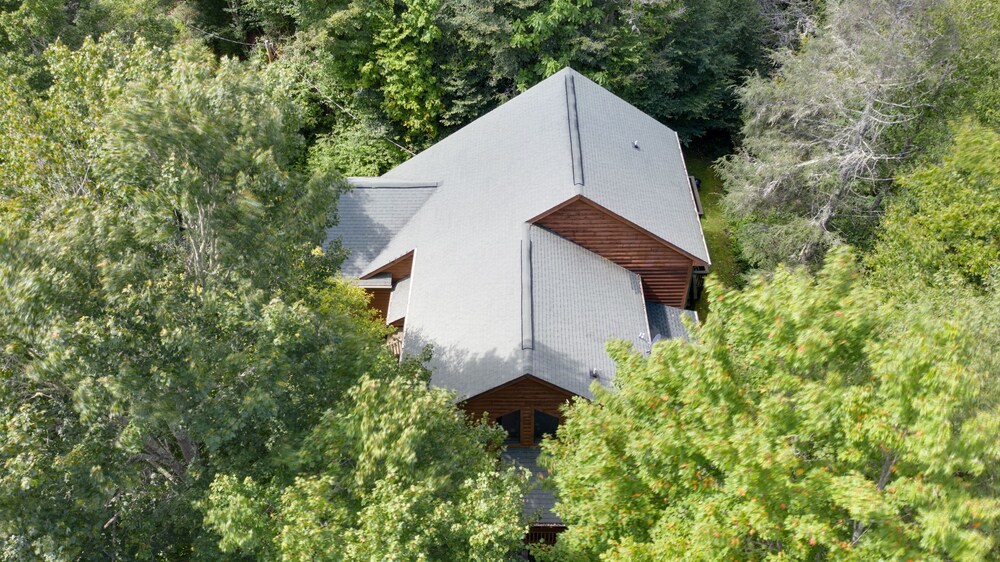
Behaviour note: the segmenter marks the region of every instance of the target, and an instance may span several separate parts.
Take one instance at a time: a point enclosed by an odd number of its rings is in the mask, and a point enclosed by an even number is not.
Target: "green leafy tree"
[[[0,72],[28,78],[35,87],[41,89],[46,87],[48,76],[45,70],[44,53],[49,46],[60,43],[77,49],[86,37],[94,37],[114,31],[128,37],[140,36],[160,45],[169,45],[179,31],[180,21],[169,16],[167,3],[155,0],[11,0],[0,4]]]
[[[956,275],[966,282],[983,289],[995,289],[1000,273],[1000,165],[996,157],[1000,152],[1000,134],[996,130],[967,121],[957,126],[953,143],[939,163],[924,165],[899,178],[900,192],[894,199],[881,225],[878,241],[870,261],[876,282],[888,289],[900,291],[911,290],[922,291],[934,286],[940,276]]]
[[[362,378],[350,391],[343,406],[327,412],[296,457],[294,473],[270,482],[229,474],[215,478],[204,521],[221,535],[224,551],[252,553],[256,558],[295,561],[350,560],[448,561],[452,560],[505,561],[516,551],[527,529],[522,519],[521,504],[526,478],[512,467],[499,466],[496,451],[502,439],[501,431],[484,423],[469,426],[462,412],[453,405],[454,394],[427,386],[427,376],[417,370],[413,374],[387,379]]]
[[[739,119],[733,87],[762,63],[761,36],[763,23],[755,0],[660,0],[653,2],[550,0],[426,0],[394,3],[377,0],[354,0],[322,5],[293,5],[282,2],[250,2],[242,8],[283,46],[281,56],[344,108],[330,106],[329,130],[343,130],[348,110],[362,120],[370,138],[398,138],[412,148],[426,147],[443,134],[465,124],[565,66],[572,66],[681,132],[686,140],[714,130],[733,131]],[[354,161],[355,153],[343,146],[344,159]],[[382,140],[384,152],[401,155]]]
[[[739,130],[740,116],[735,90],[753,73],[762,69],[764,58],[764,45],[760,39],[764,31],[757,0],[686,0],[681,7],[668,2],[654,10],[628,18],[636,23],[636,33],[642,40],[646,54],[623,73],[623,77],[612,78],[609,83],[617,93],[644,111],[675,129],[686,142],[713,132],[728,135]]]
[[[385,330],[369,318],[361,290],[329,281],[337,263],[319,249],[339,184],[335,177],[306,169],[306,144],[298,132],[303,112],[283,85],[284,76],[228,59],[218,60],[203,48],[185,44],[169,51],[107,37],[99,42],[85,41],[77,51],[55,46],[44,54],[51,84],[40,97],[22,80],[5,81],[0,137],[7,148],[0,157],[0,399],[0,535],[3,559],[218,559],[217,536],[205,529],[194,506],[219,470],[270,473],[363,372],[382,373],[395,367],[380,345]]]
[[[575,401],[556,439],[545,442],[551,476],[560,494],[556,510],[570,527],[544,556],[551,560],[860,560],[903,559],[982,561],[1000,555],[1000,494],[996,472],[1000,462],[1000,366],[995,355],[1000,325],[997,298],[962,292],[897,309],[861,283],[850,254],[836,250],[816,278],[800,270],[778,269],[769,280],[759,276],[745,291],[718,292],[708,319],[691,339],[657,343],[647,358],[617,344],[612,350],[618,361],[616,390],[595,387],[595,401]]]
[[[441,35],[435,17],[439,10],[440,0],[415,0],[398,3],[384,0],[353,0],[328,4],[307,5],[299,9],[285,9],[283,3],[254,3],[247,8],[257,13],[256,19],[271,20],[275,12],[292,15],[295,35],[284,37],[283,59],[321,92],[320,97],[334,98],[341,107],[331,107],[333,121],[353,120],[344,109],[373,123],[371,136],[378,136],[379,125],[388,124],[410,145],[424,146],[437,136],[439,118],[443,109],[440,84],[435,69],[434,48]]]
[[[612,90],[654,117],[672,126],[687,140],[703,136],[710,131],[730,132],[738,126],[739,115],[733,90],[750,72],[757,70],[763,59],[761,36],[764,27],[756,0],[667,0],[650,2],[590,1],[557,1],[543,4],[514,23],[511,45],[529,52],[534,63],[525,66],[520,75],[520,86],[526,87],[566,66],[571,66]]]

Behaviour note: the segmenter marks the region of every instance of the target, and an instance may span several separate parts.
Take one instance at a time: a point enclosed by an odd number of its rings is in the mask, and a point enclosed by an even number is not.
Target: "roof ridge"
[[[521,257],[521,331],[522,337],[520,362],[520,370],[522,374],[534,373],[534,321],[532,273],[532,250],[531,231],[532,225],[525,222],[522,226]]]
[[[381,177],[359,176],[349,176],[344,179],[352,189],[404,189],[427,188],[435,188],[441,185],[441,181],[419,180],[397,180]]]
[[[578,195],[582,192],[581,188],[584,184],[583,163],[577,106],[577,102],[573,72],[566,72],[564,81],[565,87],[567,107],[567,114],[572,165],[572,173],[574,185]]]

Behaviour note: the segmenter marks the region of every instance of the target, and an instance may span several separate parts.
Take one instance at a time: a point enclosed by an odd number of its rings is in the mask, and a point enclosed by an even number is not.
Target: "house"
[[[417,354],[426,345],[433,345],[432,384],[455,391],[462,406],[473,416],[487,414],[508,431],[509,455],[523,465],[534,467],[539,439],[558,425],[561,405],[574,396],[591,397],[591,383],[610,384],[615,366],[605,350],[606,341],[622,338],[645,350],[655,338],[684,335],[680,319],[710,261],[692,188],[676,133],[568,67],[552,76],[378,178],[349,178],[353,189],[343,195],[338,205],[339,223],[328,235],[350,251],[341,271],[371,293],[371,303],[398,332],[394,342],[401,354]],[[549,511],[552,496],[540,493],[528,498],[540,512],[539,526],[560,524]]]

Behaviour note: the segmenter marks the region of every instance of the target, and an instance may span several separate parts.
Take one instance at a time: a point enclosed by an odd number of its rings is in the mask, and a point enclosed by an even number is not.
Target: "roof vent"
[[[651,352],[652,344],[647,337],[645,333],[640,333],[637,338],[645,344],[645,349],[644,353],[648,356]]]
[[[638,140],[634,140],[633,143],[633,147],[637,150],[641,150]]]
[[[595,368],[591,368],[589,372],[590,378],[595,380],[600,378],[600,374],[599,370]]]

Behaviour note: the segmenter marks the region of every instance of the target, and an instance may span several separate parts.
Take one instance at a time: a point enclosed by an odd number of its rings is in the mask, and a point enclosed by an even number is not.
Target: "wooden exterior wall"
[[[389,301],[390,301],[391,289],[387,288],[373,289],[368,288],[364,291],[371,296],[368,307],[375,310],[379,313],[379,317],[384,321],[387,317]]]
[[[391,282],[394,287],[397,282],[411,275],[414,251],[411,251],[364,277],[370,278],[382,273],[389,272],[391,275]],[[377,311],[381,319],[386,320],[388,316],[388,310],[389,302],[391,297],[392,289],[388,288],[366,288],[365,290],[371,297],[369,303],[369,307]],[[404,318],[392,324],[402,329]]]
[[[370,278],[382,273],[388,272],[391,274],[393,283],[411,275],[414,253],[412,250],[406,254],[392,261],[369,274],[364,278]]]
[[[582,197],[537,219],[535,223],[641,276],[646,299],[681,308],[686,306],[694,260],[676,249]]]
[[[564,525],[534,525],[529,528],[529,531],[524,540],[525,544],[537,544],[554,545],[559,534],[567,529]]]
[[[521,446],[533,446],[534,420],[534,410],[538,410],[563,420],[560,408],[572,398],[573,394],[530,375],[525,375],[511,382],[464,401],[461,405],[475,420],[481,418],[486,412],[493,421],[498,417],[519,410],[521,415]]]

